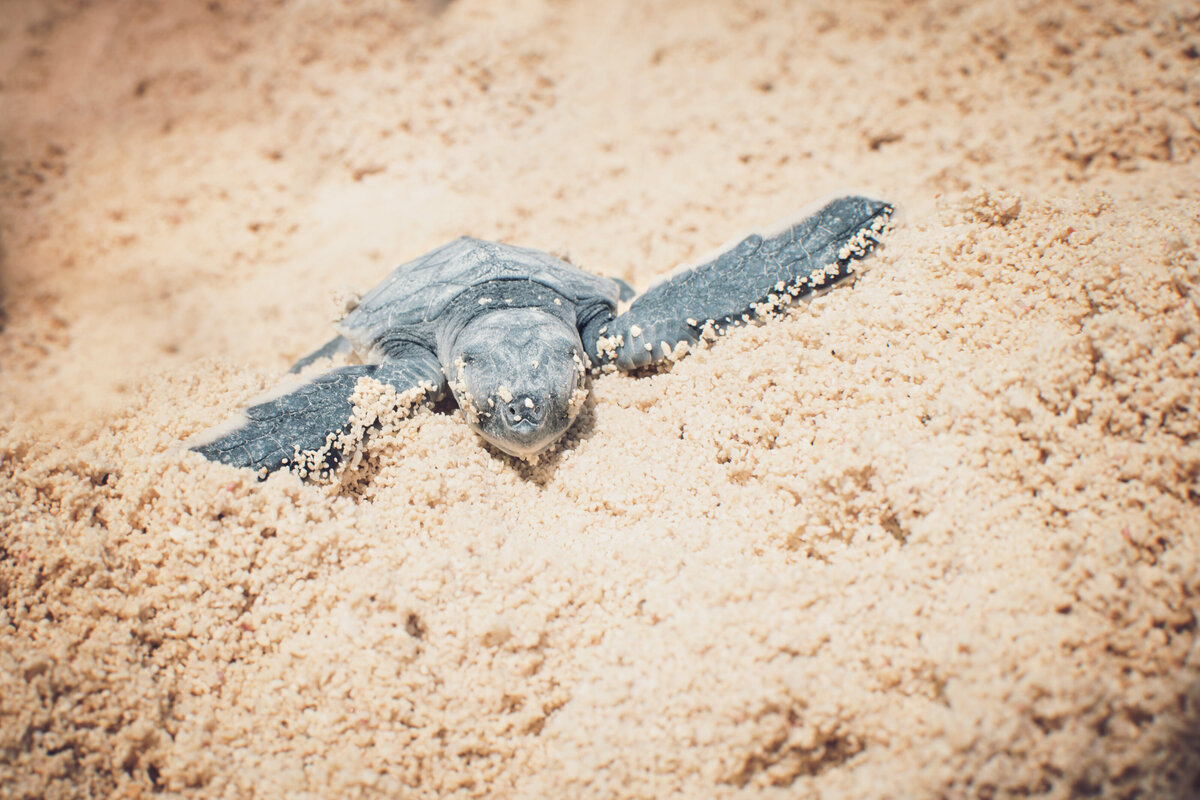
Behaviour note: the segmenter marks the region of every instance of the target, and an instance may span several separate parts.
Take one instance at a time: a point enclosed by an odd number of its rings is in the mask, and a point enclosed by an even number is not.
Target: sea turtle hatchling
[[[846,196],[823,205],[816,212],[765,232],[748,235],[695,267],[678,270],[637,298],[618,316],[616,305],[634,294],[623,282],[592,275],[542,251],[462,237],[398,267],[334,326],[339,336],[293,366],[292,373],[325,357],[343,354],[360,363],[334,368],[246,409],[245,414],[213,431],[191,448],[212,460],[267,473],[288,466],[302,475],[327,474],[358,442],[349,432],[354,421],[356,385],[366,377],[391,387],[409,402],[437,402],[449,388],[470,427],[504,453],[530,461],[554,444],[572,424],[586,396],[588,368],[633,369],[685,354],[690,346],[729,327],[762,316],[849,274],[855,261],[869,255],[888,225],[893,205],[859,196]]]

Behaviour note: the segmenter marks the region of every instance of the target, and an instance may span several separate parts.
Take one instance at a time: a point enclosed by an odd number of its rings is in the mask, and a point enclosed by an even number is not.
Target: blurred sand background
[[[1200,11],[1194,2],[703,1],[210,2],[0,0],[0,797],[187,797],[1200,797]],[[278,473],[266,482],[179,450],[178,442],[223,419],[325,338],[336,293],[369,288],[395,265],[462,233],[543,248],[642,288],[675,265],[830,193],[863,188],[901,204],[907,219],[855,281],[767,326],[741,329],[657,375],[603,376],[561,452],[533,469],[487,449],[453,415],[423,411],[372,443],[365,473],[330,487]]]

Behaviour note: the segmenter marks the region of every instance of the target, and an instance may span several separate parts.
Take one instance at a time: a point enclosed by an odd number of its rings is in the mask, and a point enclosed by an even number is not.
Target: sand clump
[[[0,297],[0,796],[9,797],[937,797],[1190,797],[1200,795],[1200,219],[1199,17],[1188,3],[1068,5],[663,3],[657,4],[456,3],[285,4],[243,13],[229,4],[9,3],[0,17]],[[677,264],[834,190],[867,186],[902,205],[906,218],[853,281],[762,325],[736,329],[652,375],[601,375],[557,452],[531,466],[488,450],[455,415],[373,397],[379,427],[356,469],[325,485],[217,466],[178,446],[274,384],[290,362],[324,340],[331,294],[371,286],[392,266],[463,233],[569,254],[576,265],[645,286]]]

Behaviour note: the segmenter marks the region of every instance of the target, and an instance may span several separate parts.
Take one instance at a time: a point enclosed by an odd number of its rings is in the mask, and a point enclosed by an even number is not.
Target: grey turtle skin
[[[320,373],[291,391],[247,408],[243,417],[192,449],[212,460],[267,473],[290,465],[311,473],[315,451],[321,472],[336,467],[344,455],[334,443],[350,424],[356,383],[367,376],[433,404],[450,390],[469,425],[490,444],[513,456],[530,460],[548,448],[570,427],[585,398],[588,368],[630,370],[681,356],[701,339],[764,315],[849,275],[855,262],[872,252],[895,210],[889,203],[851,195],[828,203],[814,213],[764,234],[753,233],[695,267],[677,272],[634,299],[626,311],[617,316],[617,304],[634,293],[622,282],[592,275],[541,251],[462,237],[397,268],[334,327],[339,335],[292,367],[293,373],[319,360],[343,353],[361,362]]]

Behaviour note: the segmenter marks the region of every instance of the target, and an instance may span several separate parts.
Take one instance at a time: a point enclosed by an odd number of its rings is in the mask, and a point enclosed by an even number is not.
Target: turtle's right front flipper
[[[210,460],[258,471],[261,477],[280,468],[294,468],[302,477],[335,468],[362,435],[361,425],[355,430],[353,395],[359,380],[368,377],[390,385],[403,395],[416,391],[421,401],[434,402],[444,394],[445,381],[438,363],[430,353],[418,358],[380,364],[347,366],[324,373],[290,390],[247,408],[242,417],[211,431],[216,437],[190,447]]]

